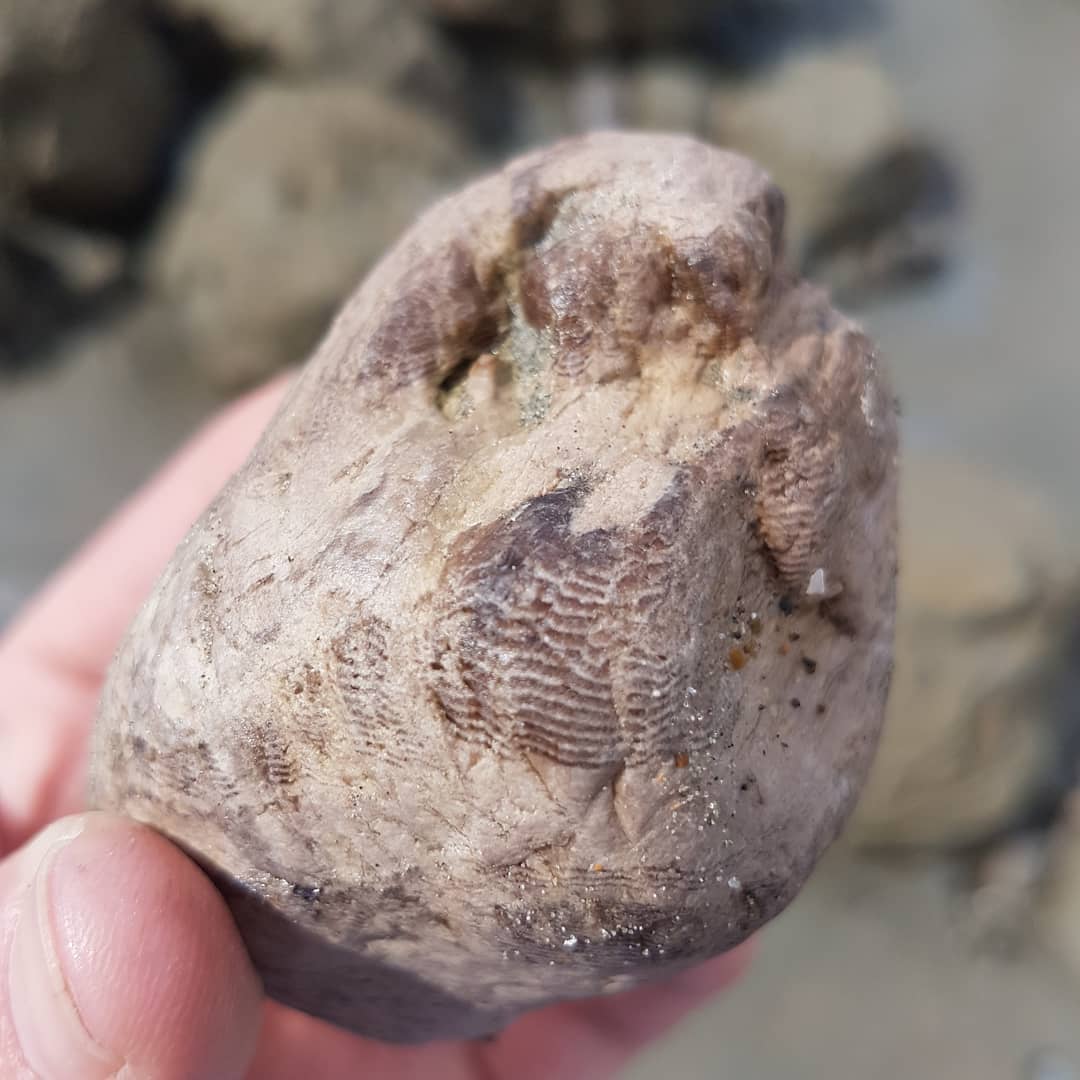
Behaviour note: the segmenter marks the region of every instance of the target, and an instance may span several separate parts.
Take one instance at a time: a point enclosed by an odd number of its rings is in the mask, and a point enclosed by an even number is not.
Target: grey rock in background
[[[91,311],[100,310],[108,301],[119,297],[125,283],[127,259],[123,245],[108,236],[87,233],[41,218],[14,216],[0,226],[0,374],[17,370],[40,359],[42,352]]]
[[[163,11],[174,18],[203,20],[231,48],[248,54],[294,77],[343,73],[373,88],[390,92],[416,90],[439,94],[452,93],[464,74],[462,62],[430,25],[400,0],[182,0],[155,0]]]
[[[762,162],[788,196],[789,251],[801,260],[811,234],[834,210],[838,193],[851,176],[907,133],[904,111],[894,84],[870,52],[858,47],[839,47],[800,53],[754,77],[719,80],[711,90],[707,108],[706,133],[717,143],[733,146]]]
[[[140,6],[130,0],[0,0],[0,174],[8,198],[24,202],[43,212],[74,220],[99,222],[127,218],[148,196],[158,180],[181,107],[180,78],[169,54],[142,17]]]
[[[705,22],[715,5],[707,0],[676,0],[661,4],[645,0],[417,0],[418,6],[439,18],[462,25],[493,27],[524,32],[568,45],[587,46],[603,45],[616,40],[654,41],[682,36]]]
[[[742,152],[766,166],[784,191],[788,202],[787,241],[790,257],[810,277],[830,287],[841,303],[859,307],[875,295],[933,278],[948,267],[958,246],[955,226],[963,204],[961,183],[952,164],[937,146],[912,129],[892,82],[868,48],[841,44],[795,54],[756,73],[739,75],[669,50],[624,65],[593,57],[558,68],[520,59],[503,67],[512,146],[527,146],[566,134],[613,127],[687,132]]]
[[[867,21],[875,14],[872,0],[670,0],[662,4],[651,0],[412,0],[416,8],[451,26],[511,35],[515,47],[554,48],[577,54],[616,48],[642,48],[678,44],[711,54],[716,61],[742,66],[771,56],[794,35],[827,36]]]
[[[196,366],[215,386],[236,390],[304,357],[324,330],[337,305],[420,210],[462,176],[470,156],[450,129],[422,111],[389,101],[345,80],[294,84],[256,83],[245,88],[216,114],[191,152],[187,169],[151,250],[148,272],[151,289],[177,310]]]
[[[956,258],[964,199],[964,188],[953,164],[934,142],[907,133],[863,164],[838,186],[832,204],[807,237],[801,261],[805,272],[829,288],[839,304],[863,307],[875,293],[885,293],[907,286],[933,282]]]
[[[708,109],[713,74],[705,64],[690,61],[676,53],[656,55],[641,61],[628,71],[622,91],[622,110],[628,124],[646,130],[662,130],[706,134]]]

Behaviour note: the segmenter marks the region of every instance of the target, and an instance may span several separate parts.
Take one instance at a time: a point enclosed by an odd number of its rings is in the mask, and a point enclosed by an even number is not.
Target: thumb
[[[0,864],[0,1076],[34,1075],[46,1080],[100,1080],[120,1074],[126,1080],[170,1080],[183,1077],[229,1078],[242,1076],[256,1044],[262,992],[227,909],[208,879],[182,852],[153,831],[116,816],[89,814],[61,820]]]

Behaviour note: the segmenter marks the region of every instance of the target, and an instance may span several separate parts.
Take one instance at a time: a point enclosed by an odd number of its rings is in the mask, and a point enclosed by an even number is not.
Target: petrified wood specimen
[[[781,265],[783,197],[751,162],[684,138],[606,134],[567,142],[523,158],[426,213],[347,304],[252,457],[188,536],[119,652],[104,696],[92,760],[94,800],[154,825],[192,852],[222,886],[272,996],[372,1036],[410,1041],[488,1033],[533,1005],[625,988],[734,946],[791,900],[850,809],[875,745],[888,682],[894,597],[896,432],[892,399],[865,337]]]

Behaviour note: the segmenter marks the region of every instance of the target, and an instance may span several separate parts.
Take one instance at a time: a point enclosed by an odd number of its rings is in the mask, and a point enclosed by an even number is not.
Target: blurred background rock
[[[1080,1079],[1080,791],[1076,788],[1080,720],[1080,508],[1076,284],[1080,279],[1080,67],[1080,9],[1073,0],[625,0],[0,0],[0,623],[160,459],[223,400],[307,354],[344,296],[423,206],[511,152],[570,133],[612,126],[684,131],[752,154],[771,170],[789,197],[789,258],[865,322],[890,360],[905,416],[903,566],[895,686],[880,758],[853,826],[804,896],[764,935],[760,963],[745,984],[629,1071],[632,1077]]]

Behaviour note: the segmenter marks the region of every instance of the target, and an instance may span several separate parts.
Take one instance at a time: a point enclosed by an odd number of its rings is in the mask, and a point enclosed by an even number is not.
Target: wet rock
[[[77,221],[110,224],[127,221],[141,210],[158,180],[181,107],[180,84],[170,56],[144,19],[140,6],[128,0],[0,0],[0,171],[6,196],[46,213]]]
[[[443,124],[415,109],[390,103],[350,83],[334,81],[293,86],[268,84],[250,86],[221,112],[192,153],[188,170],[153,251],[148,272],[154,290],[177,308],[200,368],[221,387],[238,388],[306,355],[341,300],[428,202],[459,180],[469,156]]]
[[[267,60],[272,66],[302,75],[346,73],[372,87],[385,90],[414,90],[440,96],[455,89],[463,76],[458,60],[430,25],[399,0],[184,0],[157,0],[172,17],[206,22],[232,49]]]
[[[1073,625],[1077,558],[1064,544],[1054,511],[1036,496],[977,466],[930,459],[911,459],[902,470],[901,567],[895,670],[886,724],[879,754],[850,836],[867,846],[961,846],[982,842],[1018,822],[1044,800],[1052,801],[1068,781],[1064,748],[1070,736],[1071,669],[1075,663]]]

